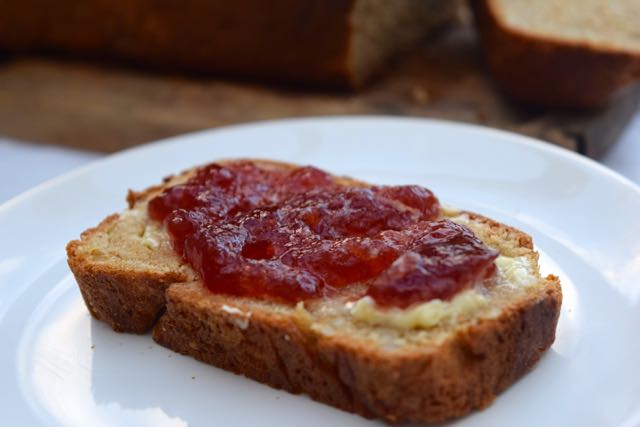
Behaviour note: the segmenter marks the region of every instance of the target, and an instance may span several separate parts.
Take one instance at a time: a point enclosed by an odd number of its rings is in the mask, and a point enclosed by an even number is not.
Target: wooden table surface
[[[224,81],[212,78],[166,75],[110,65],[48,58],[9,58],[0,65],[0,135],[22,140],[50,143],[103,152],[112,152],[138,144],[187,132],[237,123],[276,118],[325,115],[362,114],[395,115],[436,118],[481,124],[515,131],[549,141],[594,157],[616,140],[637,108],[640,95],[640,87],[630,88],[605,110],[588,113],[553,112],[518,107],[501,96],[485,73],[474,33],[470,27],[462,26],[425,45],[393,66],[382,78],[360,93],[329,93],[279,88],[252,83]]]

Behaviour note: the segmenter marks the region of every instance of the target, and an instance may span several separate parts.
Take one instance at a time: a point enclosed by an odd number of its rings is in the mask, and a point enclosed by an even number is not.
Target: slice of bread
[[[485,51],[488,67],[498,85],[509,95],[518,100],[538,105],[564,107],[595,108],[604,106],[621,88],[640,77],[640,32],[637,18],[640,14],[640,3],[636,0],[620,0],[616,1],[590,0],[571,2],[564,0],[472,0]]]
[[[305,393],[316,400],[368,417],[377,417],[392,422],[406,421],[426,422],[447,420],[486,406],[503,390],[528,370],[553,342],[562,296],[558,279],[553,276],[541,278],[530,237],[520,231],[473,213],[443,209],[440,216],[467,226],[488,246],[499,251],[497,274],[486,287],[464,291],[448,302],[436,300],[407,309],[378,310],[366,297],[354,304],[350,299],[350,287],[334,296],[292,305],[263,300],[211,293],[199,280],[196,273],[175,254],[161,225],[149,219],[146,212],[147,202],[165,188],[188,179],[194,171],[187,171],[141,193],[129,192],[129,210],[112,216],[67,245],[69,264],[77,280],[86,304],[93,316],[110,324],[115,330],[142,333],[155,325],[152,337],[162,345],[205,362],[294,393]],[[293,168],[287,164],[259,161],[263,168]],[[335,177],[336,182],[351,186],[367,185],[347,178]]]

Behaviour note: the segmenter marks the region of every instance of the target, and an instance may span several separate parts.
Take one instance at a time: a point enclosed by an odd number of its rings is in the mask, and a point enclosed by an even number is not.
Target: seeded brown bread
[[[457,323],[445,323],[429,330],[400,330],[382,325],[373,325],[353,320],[345,309],[344,299],[310,302],[303,308],[251,299],[212,294],[195,278],[195,274],[178,260],[169,247],[166,236],[141,214],[108,217],[98,228],[86,231],[80,240],[68,244],[69,261],[91,313],[117,330],[141,332],[149,328],[166,307],[153,331],[153,338],[162,345],[205,362],[294,393],[306,393],[316,400],[369,417],[378,417],[391,422],[408,421],[423,422],[449,419],[488,405],[496,395],[527,371],[553,342],[562,297],[558,279],[552,276],[541,278],[535,270],[536,285],[513,293],[495,294],[492,303],[493,309],[481,311]],[[509,257],[525,257],[538,264],[530,237],[519,231],[475,214],[455,212],[487,244]],[[146,201],[160,190],[162,186],[139,193],[129,193],[130,210],[146,210]],[[111,265],[113,258],[130,260],[127,254],[121,252],[129,244],[139,253],[131,259],[153,258],[148,267],[134,264]],[[135,223],[139,234],[125,243],[112,236],[112,242],[104,238],[110,234],[119,235],[129,229],[118,222]],[[165,240],[145,250],[145,236]],[[167,180],[166,186],[187,178],[187,173]],[[150,265],[165,262],[172,267],[162,270]],[[121,244],[121,248],[104,248],[113,242]],[[292,167],[275,163],[264,163],[273,167]],[[109,256],[91,253],[96,249]],[[337,178],[346,184],[353,181]]]
[[[530,1],[526,0],[469,0],[474,10],[489,70],[498,86],[507,94],[516,100],[542,106],[591,109],[603,107],[625,86],[640,79],[640,40],[637,36],[637,16],[640,11],[640,4],[635,0],[622,0],[618,3],[596,0],[569,2],[558,0]],[[630,13],[618,17],[615,12],[622,6],[628,7]]]

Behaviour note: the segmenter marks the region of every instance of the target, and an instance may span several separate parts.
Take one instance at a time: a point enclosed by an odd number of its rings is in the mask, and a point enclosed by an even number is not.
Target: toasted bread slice
[[[144,332],[154,325],[153,338],[162,345],[205,362],[294,393],[306,393],[316,400],[368,417],[377,417],[392,422],[406,421],[425,422],[446,420],[486,406],[505,388],[527,371],[553,342],[562,296],[557,277],[540,277],[531,238],[522,232],[473,213],[442,209],[441,216],[466,225],[487,245],[499,251],[498,271],[491,285],[478,294],[472,289],[463,292],[449,302],[433,301],[405,310],[395,309],[380,311],[365,298],[353,304],[348,289],[334,296],[292,305],[245,297],[214,294],[201,283],[194,271],[175,254],[163,229],[146,215],[147,202],[164,188],[186,180],[192,172],[186,172],[144,192],[129,194],[129,209],[122,214],[112,215],[68,245],[69,264],[77,280],[88,308],[95,317],[108,323],[117,331]],[[292,165],[261,161],[263,167],[288,168]],[[367,185],[347,178],[334,178],[345,185]]]
[[[515,99],[544,106],[594,108],[603,106],[623,87],[633,81],[640,79],[640,41],[637,18],[640,14],[640,2],[633,0],[623,0],[612,2],[597,0],[580,1],[573,3],[562,0],[472,0],[490,71],[498,84],[504,91]]]

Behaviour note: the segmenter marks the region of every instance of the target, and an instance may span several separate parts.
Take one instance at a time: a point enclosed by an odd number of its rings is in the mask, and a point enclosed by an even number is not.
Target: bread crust
[[[211,72],[226,75],[284,79],[293,78],[307,82],[342,87],[349,86],[349,71],[346,67],[349,35],[348,17],[355,1],[316,1],[280,0],[276,2],[266,2],[253,0],[160,2],[151,0],[130,0],[125,2],[64,0],[43,5],[41,0],[27,0],[23,2],[5,2],[0,20],[0,46],[6,50],[18,52],[61,52],[98,58],[111,57],[141,64],[172,69]]]
[[[545,280],[544,292],[504,311],[497,318],[485,319],[457,330],[442,344],[430,350],[387,353],[379,348],[355,343],[350,336],[325,335],[308,328],[303,328],[290,316],[247,308],[251,317],[224,310],[226,304],[243,309],[243,304],[224,297],[203,294],[203,286],[197,282],[172,286],[167,290],[167,310],[154,329],[153,338],[161,345],[204,362],[292,393],[305,393],[316,400],[369,418],[376,417],[389,422],[436,422],[458,417],[489,405],[500,392],[529,370],[553,342],[562,298],[557,277],[550,277]],[[204,303],[193,299],[209,299]]]
[[[75,277],[86,305],[93,317],[107,323],[116,331],[142,334],[147,332],[153,325],[165,307],[165,290],[171,284],[190,280],[194,277],[181,271],[159,273],[151,270],[137,271],[127,271],[113,266],[95,263],[77,251],[81,245],[97,233],[102,232],[120,219],[119,214],[113,214],[103,220],[97,227],[91,228],[82,233],[81,240],[73,240],[67,246],[68,264]]]
[[[112,215],[67,246],[69,264],[75,276],[86,304],[93,316],[110,324],[115,331],[143,333],[154,325],[153,338],[161,345],[204,362],[293,393],[305,393],[315,400],[370,418],[375,417],[391,422],[437,422],[457,417],[490,404],[496,395],[529,370],[554,341],[562,297],[559,281],[554,275],[541,280],[527,296],[508,306],[495,316],[480,317],[454,327],[444,340],[423,347],[414,345],[391,349],[339,332],[330,332],[301,321],[292,306],[274,308],[267,303],[246,298],[213,294],[189,270],[161,273],[150,271],[121,271],[88,259],[79,249],[96,235],[105,232],[122,218],[118,215]],[[509,246],[509,256],[525,256],[537,259],[530,235],[477,214],[463,212],[471,221],[481,225],[492,238]],[[192,171],[187,171],[177,176],[167,178],[164,184],[127,196],[133,210],[166,186],[187,178]],[[291,168],[290,164],[260,161],[264,167]],[[336,181],[352,185],[367,185],[348,178],[335,177]]]
[[[487,65],[497,85],[508,95],[516,100],[539,106],[591,109],[602,108],[625,86],[640,77],[640,52],[633,53],[613,48],[599,47],[586,44],[532,34],[505,26],[500,20],[492,6],[491,0],[471,0],[482,41]]]

